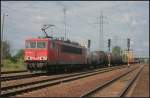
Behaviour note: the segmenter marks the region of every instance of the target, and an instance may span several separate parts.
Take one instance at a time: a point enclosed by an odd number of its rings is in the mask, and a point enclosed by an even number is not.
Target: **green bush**
[[[16,59],[15,63],[13,60],[14,59],[7,59],[3,60],[3,65],[5,66],[2,67],[2,71],[12,71],[21,70],[25,70],[24,61],[22,58],[20,58]]]

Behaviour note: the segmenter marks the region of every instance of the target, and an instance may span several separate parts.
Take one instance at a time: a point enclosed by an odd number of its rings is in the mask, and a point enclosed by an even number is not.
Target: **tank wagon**
[[[110,63],[114,65],[121,64],[123,64],[123,61],[121,56],[120,55],[112,54],[114,53],[109,53],[102,51],[93,51],[95,52],[91,52],[91,55],[89,60],[92,60],[90,61],[92,65],[93,64],[98,64],[107,65],[109,63],[108,60],[108,55],[110,55]]]
[[[108,59],[107,54],[103,51],[95,51],[91,52],[88,60],[90,61],[87,61],[91,63],[89,64],[107,64],[108,63]]]

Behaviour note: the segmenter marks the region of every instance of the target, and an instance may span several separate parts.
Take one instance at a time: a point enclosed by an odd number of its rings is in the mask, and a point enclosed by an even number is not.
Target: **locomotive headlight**
[[[47,60],[47,57],[45,55],[44,60]]]
[[[41,57],[40,56],[40,60],[47,60],[47,57],[45,56]]]
[[[30,57],[26,57],[25,60],[32,60],[32,58]]]
[[[28,57],[28,60],[32,60],[32,58],[30,57]]]

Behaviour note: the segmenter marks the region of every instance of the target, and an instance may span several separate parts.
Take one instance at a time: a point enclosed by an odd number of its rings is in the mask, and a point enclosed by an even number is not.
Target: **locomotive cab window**
[[[36,48],[36,42],[26,42],[26,48]]]
[[[37,48],[46,48],[46,42],[37,42]]]

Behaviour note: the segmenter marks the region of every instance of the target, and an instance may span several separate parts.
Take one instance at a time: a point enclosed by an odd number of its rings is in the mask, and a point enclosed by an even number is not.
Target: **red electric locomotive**
[[[74,67],[82,67],[77,65],[86,64],[86,48],[82,46],[77,43],[70,42],[69,40],[66,41],[54,39],[52,38],[30,38],[32,39],[27,39],[25,43],[26,47],[24,52],[25,62],[27,66],[27,69],[31,71],[36,70],[41,70],[46,71],[53,70],[57,68]]]
[[[65,40],[61,39],[61,40],[48,36],[45,30],[51,26],[53,25],[44,25],[43,28],[40,29],[45,33],[46,37],[42,38],[34,38],[28,39],[25,41],[25,45],[26,47],[24,53],[24,60],[28,70],[32,71],[36,70],[45,71],[55,71],[55,69],[68,69],[68,67],[71,68],[77,67],[79,68],[84,66],[80,66],[86,64],[87,60],[86,58],[87,54],[87,49],[79,44],[74,42],[72,42],[69,40]]]

